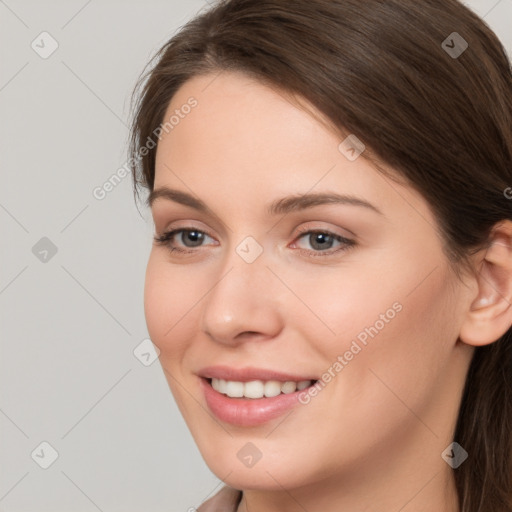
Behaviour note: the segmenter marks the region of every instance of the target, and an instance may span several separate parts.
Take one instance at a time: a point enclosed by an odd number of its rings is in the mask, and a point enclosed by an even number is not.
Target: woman
[[[140,80],[131,138],[134,189],[147,188],[156,235],[146,271],[145,312],[148,329],[174,397],[207,465],[226,485],[199,507],[198,511],[416,511],[511,512],[512,342],[512,81],[510,63],[497,37],[476,15],[455,0],[228,0],[219,2],[184,26],[158,53],[156,63]]]

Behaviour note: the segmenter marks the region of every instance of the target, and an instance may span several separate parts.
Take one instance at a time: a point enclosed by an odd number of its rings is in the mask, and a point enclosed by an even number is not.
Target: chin
[[[211,442],[205,452],[200,450],[204,460],[211,471],[228,485],[237,489],[270,490],[282,491],[283,487],[288,489],[302,486],[314,479],[310,467],[304,467],[302,472],[297,469],[304,466],[304,457],[296,453],[293,458],[286,458],[277,447],[270,453],[262,453],[260,459],[255,462],[248,460],[244,463],[244,454],[251,450],[247,448],[251,441],[244,441],[233,438],[231,443],[232,449],[223,449],[223,454],[211,449]],[[242,452],[239,459],[238,452]]]

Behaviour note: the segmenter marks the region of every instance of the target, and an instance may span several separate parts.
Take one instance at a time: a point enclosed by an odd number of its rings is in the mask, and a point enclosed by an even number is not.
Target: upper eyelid
[[[301,230],[310,231],[316,231],[329,232],[333,234],[345,238],[353,237],[355,241],[358,237],[355,233],[346,227],[339,227],[335,228],[318,226],[310,226],[311,223],[321,222],[332,223],[326,220],[317,219],[315,220],[303,221],[298,224]],[[203,232],[214,238],[210,233],[208,228],[199,227],[190,224],[190,219],[188,220],[178,220],[174,222],[188,222],[188,224],[169,227],[158,231],[164,233],[180,229],[187,230],[195,229]],[[336,233],[336,229],[346,232],[347,234]],[[225,234],[221,228],[221,235]],[[298,229],[297,225],[293,230],[294,231]],[[194,221],[199,223],[204,224],[200,221]]]
[[[208,214],[207,222],[213,224],[216,232],[220,233],[222,236],[226,235],[228,231],[232,233],[233,231],[229,225],[222,221],[215,215],[209,215]],[[313,214],[312,210],[316,210],[316,208],[326,208],[333,205],[330,203],[325,203],[309,207],[309,208],[287,214],[282,215],[282,217],[294,218],[295,216],[299,216]],[[348,235],[338,235],[346,238],[353,237],[354,240],[358,240],[359,236],[349,229],[345,227],[342,228]],[[152,206],[152,214],[154,223],[157,223],[162,214]],[[305,222],[323,222],[332,223],[330,220],[314,219]],[[163,213],[166,217],[171,214],[164,210]],[[305,220],[302,218],[298,225],[303,224]],[[200,228],[196,229],[207,232],[206,229]],[[332,228],[326,228],[326,230],[334,232]],[[275,223],[267,232],[274,229]],[[169,231],[175,228],[169,228],[164,231]],[[192,207],[186,206],[186,210]],[[196,221],[202,223],[202,221],[198,220]],[[320,213],[318,217],[322,216]],[[184,218],[188,217],[187,214]],[[172,204],[175,204],[171,201]],[[350,219],[349,215],[348,219]]]

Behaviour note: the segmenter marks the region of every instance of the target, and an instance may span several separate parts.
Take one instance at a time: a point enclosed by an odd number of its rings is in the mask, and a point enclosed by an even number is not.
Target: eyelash
[[[302,249],[297,249],[301,255],[302,254],[313,257],[324,257],[331,256],[339,252],[344,252],[349,250],[358,244],[353,240],[348,239],[327,230],[301,228],[299,232],[298,240],[308,234],[325,234],[344,244],[345,245],[333,250],[317,251]],[[181,232],[197,232],[212,237],[207,233],[192,227],[185,227],[172,230],[165,232],[161,235],[155,235],[154,240],[157,245],[161,245],[169,248],[171,253],[174,251],[188,254],[196,252],[195,249],[186,250],[172,245],[173,241],[175,235]]]

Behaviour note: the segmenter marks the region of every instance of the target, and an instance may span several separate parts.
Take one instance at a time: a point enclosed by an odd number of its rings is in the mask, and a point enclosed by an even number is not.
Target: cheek
[[[318,286],[308,296],[308,305],[336,334],[331,333],[321,322],[310,315],[303,315],[299,323],[303,338],[314,342],[316,357],[310,359],[324,362],[323,374],[320,391],[304,406],[306,412],[293,425],[293,417],[288,420],[289,428],[296,432],[323,432],[316,439],[315,455],[307,455],[312,467],[330,465],[333,471],[340,465],[340,461],[355,462],[376,447],[396,446],[411,432],[417,430],[427,439],[433,433],[417,419],[423,418],[427,425],[437,431],[438,426],[433,420],[429,421],[429,404],[435,397],[437,385],[447,368],[451,347],[453,305],[448,285],[448,276],[439,269],[415,289],[420,277],[427,275],[431,269],[404,267],[394,275],[381,276],[380,282],[374,280],[377,276],[358,273],[359,278],[345,276],[337,282],[317,279]],[[339,443],[332,443],[332,439],[340,439]],[[339,355],[346,361],[340,364]],[[311,441],[304,439],[304,446]]]
[[[393,402],[400,404],[399,397],[411,406],[415,403],[419,408],[427,400],[435,385],[436,380],[444,370],[449,359],[455,330],[452,324],[454,308],[449,284],[450,276],[440,260],[415,258],[403,261],[397,266],[381,258],[381,265],[365,265],[365,271],[340,269],[339,278],[318,274],[305,280],[294,282],[294,290],[299,296],[307,298],[307,305],[313,314],[293,315],[305,339],[313,340],[318,359],[324,361],[323,376],[325,386],[320,393],[335,393],[338,403],[354,402],[352,411],[373,408],[376,402],[383,404]],[[439,267],[433,272],[437,262]]]
[[[448,277],[440,268],[418,287],[418,275],[428,275],[428,270],[405,268],[391,280],[389,276],[381,281],[382,287],[377,290],[374,286],[370,294],[355,290],[348,290],[351,300],[343,300],[345,308],[336,320],[333,309],[330,317],[339,341],[329,345],[332,362],[339,354],[346,361],[334,387],[346,406],[348,402],[353,413],[379,424],[385,421],[390,425],[406,420],[410,408],[418,412],[425,408],[435,392],[437,382],[442,380],[453,345],[452,306]]]
[[[186,368],[183,362],[186,353],[194,338],[194,329],[198,329],[197,310],[194,306],[205,292],[198,289],[195,281],[191,280],[184,269],[172,264],[167,261],[163,252],[152,251],[146,270],[144,293],[144,309],[148,332],[153,343],[160,350],[159,359],[171,392],[186,422],[197,414],[196,401],[190,401],[188,393],[183,393],[183,384],[186,378]],[[188,425],[192,431],[194,425]]]
[[[144,309],[147,327],[152,341],[160,349],[162,361],[168,359],[176,364],[175,356],[184,351],[191,337],[190,327],[195,325],[193,321],[195,311],[194,306],[203,294],[187,276],[187,272],[175,265],[170,264],[160,252],[152,251],[146,270],[144,290]]]

